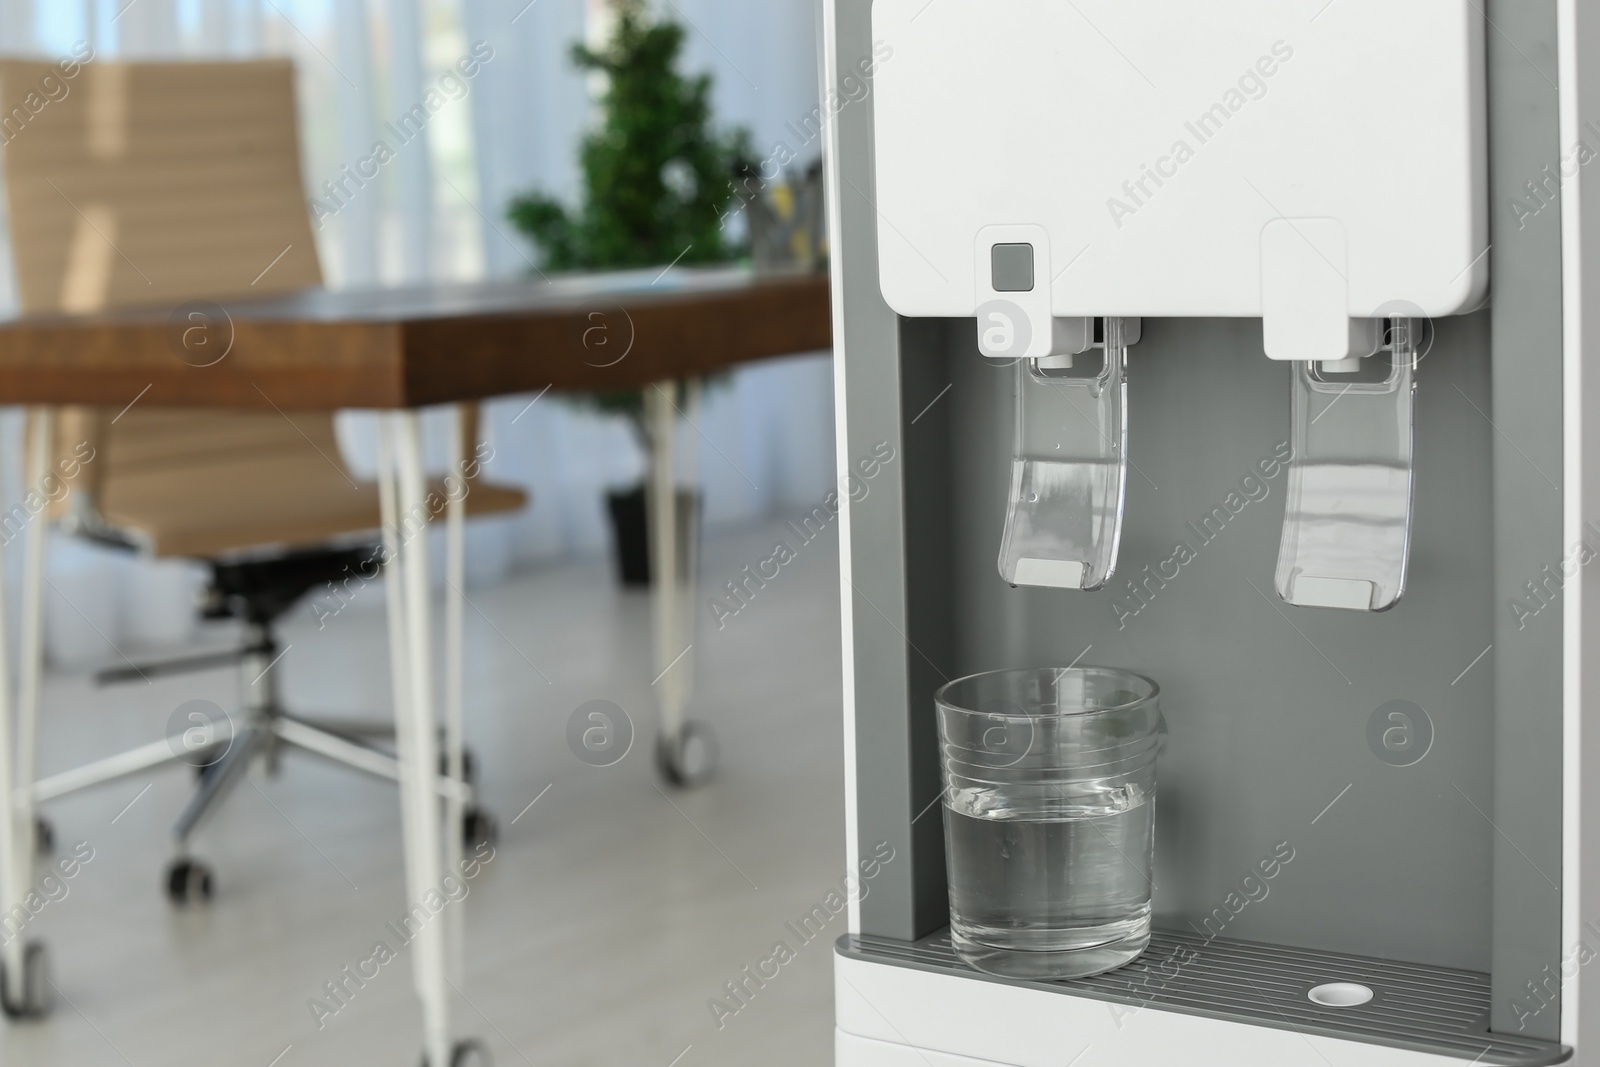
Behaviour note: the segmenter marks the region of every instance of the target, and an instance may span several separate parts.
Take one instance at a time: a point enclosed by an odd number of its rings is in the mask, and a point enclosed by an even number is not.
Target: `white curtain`
[[[328,284],[348,287],[529,273],[535,254],[504,218],[511,196],[533,186],[570,199],[578,191],[577,143],[594,116],[593,86],[570,66],[569,47],[603,26],[602,0],[0,0],[0,53],[55,56],[86,40],[102,59],[288,55],[297,65],[306,187]],[[638,478],[642,461],[627,429],[549,397],[517,396],[486,404],[484,427],[497,452],[488,475],[530,488],[535,504],[520,516],[474,523],[469,537],[473,580],[492,581],[518,565],[604,551],[609,542],[601,493]],[[745,368],[706,398],[695,435],[708,529],[757,522],[772,514],[811,509],[828,491],[832,478],[831,376],[824,353]],[[658,0],[657,9],[689,29],[685,69],[713,73],[717,119],[748,126],[763,157],[780,148],[800,166],[821,154],[816,132],[818,0]],[[114,649],[175,644],[192,636],[190,596],[202,573],[191,564],[139,561],[59,539],[52,550],[47,642],[58,664],[114,658]],[[372,417],[352,413],[341,417],[341,444],[354,467],[371,470]],[[20,494],[18,413],[0,415],[0,442],[9,461],[0,488],[8,504]],[[375,181],[353,191],[343,169],[369,154],[379,136],[400,147]],[[449,100],[415,135],[403,119],[433,89]],[[11,259],[0,255],[0,304],[14,304]],[[478,60],[471,79],[450,73],[463,56]]]

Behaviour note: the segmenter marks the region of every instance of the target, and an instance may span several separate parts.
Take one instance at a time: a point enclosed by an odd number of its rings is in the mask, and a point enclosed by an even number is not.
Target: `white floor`
[[[811,910],[844,875],[836,553],[832,531],[815,541],[720,632],[703,599],[787,535],[776,527],[706,544],[693,716],[713,724],[722,743],[722,772],[711,786],[689,795],[658,792],[648,750],[654,731],[646,598],[618,593],[603,562],[543,571],[470,595],[468,727],[485,801],[501,821],[499,848],[466,899],[466,979],[456,1005],[462,1031],[485,1039],[499,1065],[669,1067],[818,1065],[832,1062],[831,945],[845,919],[802,948],[784,925]],[[49,805],[61,855],[86,840],[95,854],[28,929],[50,943],[60,998],[54,1018],[40,1024],[0,1024],[0,1062],[30,1067],[417,1064],[421,1041],[406,949],[319,1028],[307,1002],[345,967],[367,958],[407,907],[400,868],[398,806],[392,788],[292,755],[278,778],[251,776],[195,849],[217,869],[218,897],[209,907],[176,912],[159,891],[171,822],[192,784],[186,769],[128,780]],[[172,709],[196,697],[235,707],[237,682],[229,670],[101,691],[73,676],[48,679],[41,759],[43,773],[163,736]],[[383,714],[388,691],[383,614],[359,602],[319,630],[301,611],[283,635],[291,647],[281,664],[288,702],[295,710]],[[597,697],[621,704],[639,727],[631,755],[610,769],[586,766],[567,749],[566,724],[576,706]],[[780,939],[799,955],[720,1028],[707,1004],[745,967],[769,956]]]

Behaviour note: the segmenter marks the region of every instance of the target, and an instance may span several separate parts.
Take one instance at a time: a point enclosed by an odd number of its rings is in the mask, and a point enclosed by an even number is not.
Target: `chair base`
[[[274,720],[270,739],[251,732],[250,740],[234,746],[266,759],[268,746],[281,743],[392,782],[399,781],[399,760],[392,754],[351,740],[341,732],[335,733],[299,719],[281,715]],[[130,777],[191,758],[191,752],[176,752],[168,741],[158,741],[39,780],[32,789],[34,803],[41,803],[103,784]],[[470,805],[474,792],[469,783],[439,774],[434,788],[441,798],[454,798]],[[221,787],[206,788],[213,772],[208,767],[203,773],[201,786],[188,807],[205,809],[220,802]],[[191,834],[201,820],[193,819],[189,821]],[[233,750],[218,763],[231,762]],[[185,824],[182,817],[175,831]],[[236,764],[243,766],[243,757]]]
[[[177,735],[35,782],[32,792],[35,804],[178,762],[199,768],[199,784],[172,827],[176,856],[167,872],[168,894],[175,903],[186,904],[210,897],[211,873],[189,857],[189,844],[243,778],[252,762],[264,764],[269,774],[276,774],[284,748],[305,752],[375,778],[397,783],[402,779],[399,757],[372,744],[369,739],[394,735],[393,727],[374,721],[330,720],[324,723],[289,714],[280,705],[274,668],[281,654],[269,620],[250,612],[247,642],[239,649],[102,674],[103,683],[143,677],[151,672],[170,673],[236,664],[241,673],[242,691],[251,696],[236,730],[231,727],[206,748],[190,748]],[[443,766],[435,777],[434,793],[462,804],[464,825],[458,829],[472,845],[493,834],[493,820],[474,806],[469,774],[462,781],[451,777]]]

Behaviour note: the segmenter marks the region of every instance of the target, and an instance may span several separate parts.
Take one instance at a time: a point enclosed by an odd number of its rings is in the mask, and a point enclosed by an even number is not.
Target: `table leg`
[[[674,514],[684,544],[678,555],[676,575],[680,587],[676,606],[679,641],[685,647],[696,640],[696,604],[699,553],[699,523],[703,501],[696,496],[694,505],[683,515]],[[680,687],[680,698],[685,708],[693,694],[695,675],[695,657],[691,654],[684,656],[673,669]],[[692,426],[697,426],[703,388],[700,379],[691,379],[684,384],[684,404],[686,419]],[[698,470],[698,433],[685,435],[676,448],[681,466],[692,472]]]
[[[676,746],[683,734],[687,691],[680,681],[684,676],[685,664],[673,662],[684,650],[680,637],[681,598],[678,499],[676,483],[676,383],[659,383],[645,390],[645,408],[652,448],[648,485],[647,510],[651,558],[654,662],[663,742]]]
[[[30,845],[34,842],[36,808],[34,793],[37,759],[37,727],[44,662],[43,631],[43,584],[50,516],[43,510],[29,521],[26,534],[21,613],[16,775],[15,786],[22,794],[17,817],[23,840]],[[33,408],[28,430],[26,487],[47,502],[50,497],[46,484],[51,469],[54,443],[55,411],[50,407]]]
[[[35,848],[35,803],[36,729],[42,670],[42,592],[44,555],[49,518],[42,508],[35,514],[30,507],[25,537],[18,694],[12,703],[8,640],[4,625],[6,602],[0,587],[0,799],[4,806],[0,819],[0,936],[3,940],[4,983],[0,988],[0,1004],[11,1017],[39,1017],[47,1012],[43,947],[30,942],[22,903],[30,888]],[[25,487],[45,501],[44,484],[50,467],[54,412],[46,407],[32,410],[27,426]]]
[[[455,782],[464,782],[464,638],[465,580],[464,571],[466,500],[472,481],[466,476],[470,427],[475,423],[464,404],[455,408],[455,425],[450,435],[449,472],[447,478],[445,626],[445,773]],[[458,877],[462,871],[464,830],[466,810],[459,793],[454,793],[444,803],[444,852],[446,873]],[[465,897],[446,911],[449,973],[458,986],[464,979]]]
[[[15,757],[13,740],[15,715],[10,682],[9,641],[6,631],[7,607],[3,580],[0,580],[0,816],[0,895],[0,930],[5,936],[0,958],[4,966],[4,984],[0,988],[5,1004],[20,1003],[23,992],[24,941],[22,928],[12,917],[24,899],[31,874],[31,834],[22,834],[18,818],[19,806],[14,783]],[[0,578],[3,578],[3,560],[0,560]]]
[[[654,663],[661,724],[656,749],[657,768],[674,786],[689,787],[701,784],[713,774],[718,756],[715,738],[706,724],[687,721],[685,714],[693,689],[694,593],[696,577],[698,506],[683,515],[675,478],[679,459],[677,386],[671,382],[657,384],[645,390],[645,411],[652,447],[647,493],[653,593]],[[700,392],[698,381],[685,387],[685,402],[693,423]],[[693,468],[693,437],[683,450]]]
[[[410,793],[410,803],[401,809],[407,818],[405,845],[413,860],[408,864],[410,904],[421,904],[427,894],[442,892],[440,805],[432,783],[438,767],[433,667],[427,525],[429,515],[428,490],[422,453],[419,419],[414,411],[391,413],[386,420],[395,460],[398,539],[396,561],[403,590],[400,604],[404,625],[405,699],[396,706],[408,723],[407,745],[411,754],[401,787]],[[422,1002],[425,1056],[430,1067],[448,1067],[452,1050],[445,954],[445,925],[438,921],[424,921],[413,940],[415,982]]]
[[[380,414],[378,441],[378,479],[382,528],[384,586],[387,599],[387,628],[400,800],[404,841],[403,856],[408,898],[414,898],[416,888],[426,884],[416,871],[416,851],[411,845],[410,833],[416,819],[412,811],[412,791],[406,787],[407,775],[415,760],[411,742],[410,686],[408,668],[405,592],[400,560],[401,542],[404,536],[400,526],[392,435],[389,429],[389,416]]]

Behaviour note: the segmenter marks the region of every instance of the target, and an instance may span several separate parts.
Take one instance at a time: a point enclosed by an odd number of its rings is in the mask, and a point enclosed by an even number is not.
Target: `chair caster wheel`
[[[497,838],[497,826],[492,816],[482,809],[472,807],[465,810],[463,814],[462,825],[463,842],[466,849],[475,850],[486,844],[493,845]]]
[[[679,736],[675,738],[664,735],[658,737],[655,748],[657,770],[666,783],[678,789],[693,789],[705,784],[714,774],[718,763],[719,747],[712,729],[704,723],[686,722]]]
[[[53,1006],[53,987],[50,980],[48,953],[43,942],[28,942],[24,950],[20,989],[13,990],[4,963],[0,963],[0,1009],[7,1018],[14,1020],[39,1020],[48,1016]]]
[[[204,864],[188,858],[183,858],[174,861],[168,868],[165,881],[167,896],[172,903],[180,907],[195,903],[209,902],[213,894],[213,878],[211,870]]]
[[[452,1049],[449,1067],[492,1067],[492,1058],[486,1048],[476,1040],[467,1039],[457,1042]],[[421,1061],[421,1067],[430,1067],[428,1058],[425,1053]]]
[[[52,824],[42,817],[37,817],[35,823],[35,852],[40,855],[49,855],[54,852],[55,842],[54,830]]]

